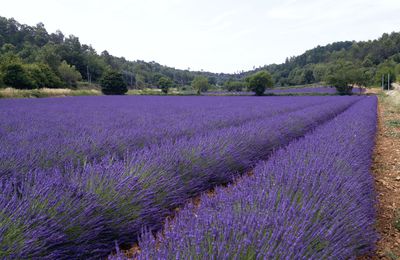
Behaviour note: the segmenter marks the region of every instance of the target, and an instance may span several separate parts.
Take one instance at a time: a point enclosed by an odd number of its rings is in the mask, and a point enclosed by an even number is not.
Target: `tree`
[[[47,64],[39,63],[32,63],[34,64],[30,64],[24,65],[25,70],[27,71],[28,77],[34,86],[38,88],[48,87],[49,88],[57,88],[62,87],[63,84],[61,80],[52,70]]]
[[[395,68],[387,65],[383,65],[379,67],[375,77],[375,80],[376,84],[381,85],[382,83],[382,77],[383,79],[384,88],[387,89],[389,84],[390,87],[392,83],[396,81],[396,77]],[[389,83],[388,81],[389,79]]]
[[[250,76],[247,80],[249,85],[248,86],[249,90],[253,92],[258,96],[262,96],[266,89],[267,88],[272,88],[273,84],[272,77],[269,72],[265,71],[260,71]]]
[[[207,78],[203,76],[196,76],[193,80],[191,84],[191,85],[194,90],[196,90],[196,92],[199,96],[200,95],[202,91],[203,92],[207,91],[209,86],[209,83]]]
[[[169,89],[169,88],[173,87],[173,81],[169,78],[165,77],[161,77],[158,81],[158,85],[161,89],[163,93],[167,94]]]
[[[238,81],[234,81],[230,79],[224,83],[224,88],[228,91],[230,92],[235,91],[241,91],[248,86],[246,82]]]
[[[346,69],[338,69],[337,71],[327,77],[327,83],[331,85],[336,88],[337,92],[341,95],[350,95],[352,94],[353,84],[353,77],[352,72]]]
[[[101,85],[103,94],[108,95],[123,95],[128,91],[127,86],[123,79],[123,75],[120,73],[116,71],[109,71],[107,72],[106,72],[100,84]]]
[[[61,78],[68,87],[76,87],[78,81],[82,80],[82,77],[80,73],[76,70],[75,66],[73,66],[69,65],[66,61],[63,61],[58,68],[58,71]]]
[[[5,65],[2,70],[3,77],[3,81],[5,85],[19,89],[30,89],[35,88],[35,86],[29,79],[27,73],[22,64],[16,63],[12,63]]]
[[[217,78],[215,76],[211,76],[209,77],[208,78],[209,84],[212,85],[217,85]]]
[[[309,84],[315,81],[314,75],[312,70],[310,69],[306,69],[304,72],[303,81],[305,84]]]
[[[360,95],[362,91],[362,89],[367,87],[371,85],[373,77],[372,78],[372,73],[369,69],[363,68],[357,68],[353,70],[353,72],[354,74],[352,78],[353,83],[358,86],[360,90]]]
[[[338,94],[343,95],[351,95],[354,85],[368,85],[368,81],[367,77],[364,73],[359,67],[359,65],[343,59],[339,59],[329,67],[329,71],[327,74],[326,82],[337,89]]]
[[[57,50],[57,46],[53,43],[48,43],[39,50],[35,57],[37,62],[44,63],[48,64],[53,71],[56,72],[61,63],[61,58],[59,54],[58,56]]]

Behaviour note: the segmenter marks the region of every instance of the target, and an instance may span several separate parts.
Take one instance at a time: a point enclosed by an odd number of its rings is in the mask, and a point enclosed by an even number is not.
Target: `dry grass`
[[[0,89],[0,98],[32,98],[53,97],[76,96],[99,95],[102,93],[98,90],[91,89],[89,90],[82,90],[60,89],[53,89],[47,88],[27,90],[22,90],[11,88],[7,88],[3,89]]]

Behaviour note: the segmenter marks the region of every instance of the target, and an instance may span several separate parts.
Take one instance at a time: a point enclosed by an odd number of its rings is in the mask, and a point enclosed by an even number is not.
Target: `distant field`
[[[113,249],[116,240],[121,245],[130,245],[137,240],[144,227],[154,230],[160,229],[165,217],[171,214],[172,210],[185,204],[187,200],[217,185],[227,183],[250,170],[261,160],[266,160],[278,149],[286,146],[327,122],[353,108],[359,107],[367,117],[357,115],[354,119],[365,120],[374,126],[374,112],[376,98],[362,96],[342,97],[323,96],[315,97],[203,97],[124,96],[100,97],[87,97],[35,99],[0,99],[0,206],[1,210],[0,227],[0,258],[71,258],[106,257]],[[347,231],[354,227],[354,234],[358,233],[357,222],[349,222]],[[315,173],[302,168],[303,176]],[[368,184],[368,172],[362,172]],[[320,252],[311,248],[310,254]],[[365,200],[366,205],[370,205],[371,200]]]
[[[331,87],[318,86],[310,87],[304,87],[298,86],[296,87],[289,87],[269,89],[265,90],[265,95],[272,95],[270,94],[277,95],[334,95],[337,93],[335,88]],[[253,93],[245,91],[238,92],[232,91],[234,92],[222,91],[210,91],[203,94],[208,95],[253,95]],[[366,90],[361,90],[355,87],[352,92],[355,94],[364,93]]]
[[[0,98],[38,98],[53,97],[76,96],[93,96],[102,95],[101,91],[97,89],[79,89],[75,90],[67,89],[55,89],[47,88],[28,90],[22,90],[10,88],[3,89],[0,89]],[[293,86],[295,87],[274,88],[274,89],[265,91],[266,95],[274,94],[275,95],[332,95],[336,94],[336,90],[330,87],[306,86]],[[203,95],[238,96],[245,96],[254,95],[254,93],[246,91],[236,92],[230,92],[223,90],[212,90],[202,93]],[[143,89],[132,89],[128,90],[127,95],[167,95],[162,93],[161,89],[155,88],[145,88]],[[175,88],[171,88],[168,93],[168,95],[175,95],[179,96],[192,95],[196,95],[196,92],[190,89],[186,90]],[[358,94],[361,92],[356,88],[352,90],[354,94]]]

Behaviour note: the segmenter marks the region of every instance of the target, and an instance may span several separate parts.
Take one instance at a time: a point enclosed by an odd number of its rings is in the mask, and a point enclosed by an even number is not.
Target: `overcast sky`
[[[13,17],[21,23],[32,25],[43,22],[50,33],[59,29],[66,35],[73,34],[80,38],[81,43],[90,44],[99,52],[107,50],[113,55],[122,56],[130,60],[154,61],[176,68],[217,72],[234,72],[272,63],[281,63],[288,57],[301,54],[306,50],[319,45],[324,45],[335,41],[376,39],[384,32],[400,31],[400,0],[242,0],[97,0],[0,0],[0,16]]]

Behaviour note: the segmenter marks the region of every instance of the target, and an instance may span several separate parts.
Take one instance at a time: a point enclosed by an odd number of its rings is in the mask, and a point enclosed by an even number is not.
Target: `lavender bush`
[[[305,94],[303,95],[312,94],[330,94],[332,95],[337,93],[336,89],[333,87],[326,87],[320,86],[322,87],[313,87],[291,88],[285,88],[267,89],[264,94],[278,94],[282,95],[287,94]],[[212,91],[204,93],[207,95],[241,95],[245,96],[250,95],[254,95],[254,93],[245,91],[227,92],[229,91]],[[363,89],[357,88],[353,88],[352,92],[354,93],[352,94],[361,94],[365,92],[365,90]]]
[[[309,98],[312,105],[287,113],[271,115],[237,125],[205,131],[201,134],[165,140],[148,145],[142,149],[128,150],[122,158],[116,158],[112,152],[80,166],[68,161],[61,166],[46,169],[34,168],[26,173],[18,172],[0,175],[0,258],[33,258],[48,259],[95,258],[106,256],[113,246],[115,240],[128,244],[136,241],[141,229],[145,226],[158,229],[170,210],[185,203],[188,199],[213,186],[232,180],[236,174],[245,171],[279,147],[283,146],[345,110],[360,99],[359,97],[330,97],[312,104],[315,99]],[[267,98],[253,99],[256,105],[272,99],[288,102],[295,99]],[[12,130],[19,127],[18,123],[25,125],[30,123],[17,121],[2,131]],[[84,122],[84,115],[76,115]],[[191,116],[187,120],[196,124]],[[39,142],[46,139],[43,137],[35,141]],[[78,122],[70,119],[65,122]],[[32,144],[34,140],[26,140]],[[221,102],[222,98],[214,101]],[[128,110],[119,117],[127,114]],[[56,111],[57,106],[52,104]],[[61,103],[67,100],[61,99]],[[321,101],[325,103],[317,105]]]
[[[180,211],[175,219],[166,223],[163,233],[154,238],[151,232],[145,232],[140,241],[141,252],[136,259],[354,259],[358,256],[370,252],[377,238],[374,228],[374,197],[373,179],[370,170],[377,120],[376,115],[377,97],[369,97],[362,100],[334,119],[320,126],[304,137],[275,152],[268,160],[258,164],[254,171],[254,176],[244,178],[235,185],[231,185],[227,188],[217,188],[214,196],[203,195],[197,209],[192,203]],[[121,255],[114,258],[123,259]]]
[[[180,138],[203,134],[211,131],[233,126],[238,126],[254,120],[260,120],[277,115],[328,102],[328,98],[274,98],[256,99],[248,97],[156,97],[93,97],[55,98],[35,100],[34,99],[0,100],[0,176],[14,172],[22,172],[34,169],[45,169],[55,167],[60,167],[73,161],[74,164],[83,164],[111,153],[115,157],[122,158],[125,152],[139,150],[146,146]]]

